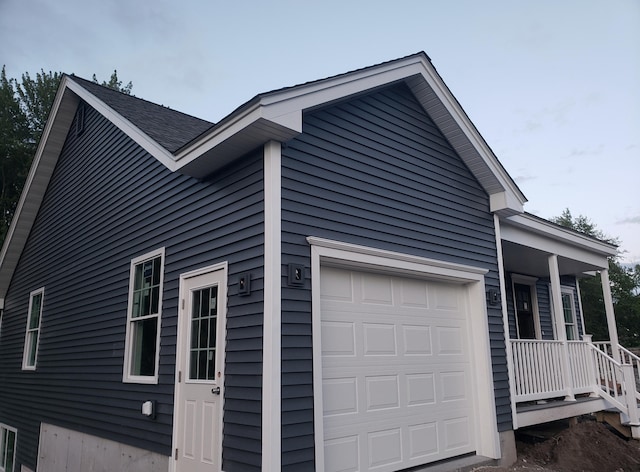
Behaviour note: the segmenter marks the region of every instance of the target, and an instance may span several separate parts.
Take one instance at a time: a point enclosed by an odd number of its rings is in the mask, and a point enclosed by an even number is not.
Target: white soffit
[[[607,267],[607,257],[617,255],[617,250],[615,246],[551,223],[528,214],[521,214],[512,216],[501,220],[501,240],[510,242],[540,250],[550,254],[555,254],[575,260],[587,262],[596,266]]]

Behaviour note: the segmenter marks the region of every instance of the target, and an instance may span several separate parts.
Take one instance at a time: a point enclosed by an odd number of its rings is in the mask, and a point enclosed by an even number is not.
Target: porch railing
[[[639,402],[640,400],[640,357],[622,346],[618,346],[620,357],[622,364],[630,364],[633,368],[636,385],[636,397]],[[594,347],[610,356],[614,356],[610,342],[593,342]]]
[[[620,349],[622,363],[615,361],[610,344],[581,341],[521,340],[511,340],[514,371],[514,398],[516,403],[562,397],[573,399],[575,395],[588,393],[601,396],[622,412],[630,423],[638,423],[638,409],[637,402],[640,398],[638,383],[640,371],[640,357],[623,348]]]

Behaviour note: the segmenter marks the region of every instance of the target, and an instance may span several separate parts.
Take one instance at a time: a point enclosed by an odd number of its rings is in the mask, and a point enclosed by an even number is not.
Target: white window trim
[[[31,292],[29,299],[29,306],[27,314],[23,352],[23,357],[22,370],[36,370],[38,357],[39,345],[41,337],[41,327],[44,302],[44,286]],[[31,315],[32,306],[34,297],[41,294],[40,310],[37,330],[38,334],[36,344],[34,361],[33,365],[28,365],[28,359],[29,353],[27,348],[28,346],[28,340],[30,331],[29,327],[29,323]],[[35,329],[31,331],[35,331]]]
[[[534,322],[534,326],[536,339],[541,340],[543,337],[540,320],[539,308],[537,296],[537,278],[518,274],[511,274],[511,286],[513,302],[517,339],[521,339],[519,331],[517,308],[516,303],[515,284],[526,285],[530,287],[531,299]]]
[[[2,428],[3,429],[13,432],[15,437],[14,442],[13,458],[12,462],[14,471],[6,471],[3,464],[0,464],[0,472],[14,472],[15,470],[15,464],[17,447],[18,437],[18,430],[3,423],[0,423],[0,433],[1,433]],[[0,434],[0,438],[1,438],[1,434]]]
[[[163,288],[164,278],[165,252],[165,248],[162,247],[131,260],[130,269],[128,300],[126,327],[126,334],[123,373],[123,383],[158,384],[158,378],[160,351],[160,341],[162,314]],[[133,333],[132,332],[132,318],[131,318],[133,303],[134,279],[135,266],[147,260],[155,258],[161,256],[161,266],[159,287],[158,316],[156,339],[155,364],[153,376],[130,375],[131,358],[132,354],[131,345]]]
[[[574,340],[576,341],[580,339],[579,334],[577,314],[576,306],[575,301],[575,290],[573,287],[565,286],[561,286],[561,301],[562,299],[562,295],[567,294],[570,298],[571,307],[573,319],[573,323],[567,323],[564,317],[564,304],[563,307],[563,313],[561,314],[564,327],[565,327],[565,334],[567,326],[572,326],[574,331]]]

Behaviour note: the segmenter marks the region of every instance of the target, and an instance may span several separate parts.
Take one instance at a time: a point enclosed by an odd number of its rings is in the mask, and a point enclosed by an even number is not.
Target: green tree
[[[8,80],[4,65],[0,77],[0,244],[4,239],[13,214],[19,200],[22,188],[27,175],[33,152],[32,136],[28,118],[20,103],[14,88],[12,80]]]
[[[19,200],[33,157],[50,113],[63,74],[59,72],[45,72],[42,68],[33,79],[28,72],[21,75],[21,80],[7,78],[4,65],[0,77],[0,232],[0,247],[3,242]],[[123,86],[115,69],[109,80],[99,84],[129,95],[133,86],[131,82]],[[94,73],[93,82],[99,83]]]
[[[609,258],[609,276],[619,339],[622,345],[633,347],[640,347],[640,264],[632,268],[622,265],[619,261],[619,256]],[[593,335],[595,340],[608,340],[609,338],[600,274],[595,277],[582,278],[579,282],[582,304],[587,332]],[[565,209],[560,217],[550,218],[552,222],[613,244],[619,244],[619,240],[606,235],[588,218],[582,215],[574,218],[569,209]]]

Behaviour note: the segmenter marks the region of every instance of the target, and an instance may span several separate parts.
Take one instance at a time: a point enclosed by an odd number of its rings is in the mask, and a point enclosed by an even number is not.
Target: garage
[[[476,451],[476,421],[470,333],[469,294],[466,286],[460,283],[360,268],[322,265],[320,271],[321,403],[324,471],[395,471]]]

